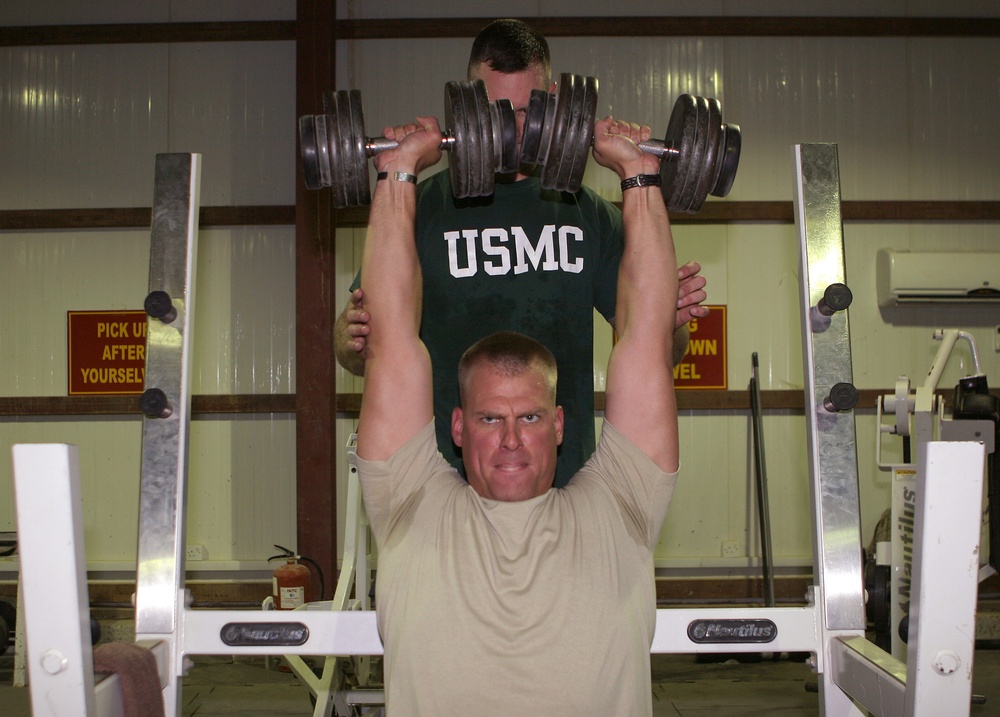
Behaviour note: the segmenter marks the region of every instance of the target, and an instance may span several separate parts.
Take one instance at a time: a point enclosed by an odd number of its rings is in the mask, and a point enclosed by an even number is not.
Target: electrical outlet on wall
[[[1000,352],[1000,325],[996,325],[994,333],[994,348],[995,352]]]
[[[187,545],[186,552],[186,560],[195,561],[200,561],[207,560],[208,556],[207,550],[204,545],[197,544]]]

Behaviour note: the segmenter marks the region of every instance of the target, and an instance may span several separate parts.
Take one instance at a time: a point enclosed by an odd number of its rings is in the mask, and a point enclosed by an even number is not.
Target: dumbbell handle
[[[675,148],[672,143],[668,143],[662,140],[651,139],[637,143],[638,148],[645,153],[651,154],[667,161],[673,161],[680,153],[679,149]]]
[[[399,144],[397,141],[384,138],[367,138],[365,145],[366,156],[371,157],[381,153],[387,151],[397,148]],[[456,140],[449,130],[446,130],[439,146],[440,150],[452,151]]]
[[[638,148],[646,153],[652,154],[667,161],[671,161],[680,155],[680,150],[674,147],[672,143],[668,143],[662,140],[651,139],[637,143]]]
[[[671,144],[661,140],[651,139],[637,143],[638,148],[645,153],[651,154],[667,161],[673,161],[681,152]],[[365,148],[366,156],[371,157],[398,147],[399,142],[382,137],[366,139]],[[451,151],[456,141],[450,130],[445,130],[439,149],[443,151]]]

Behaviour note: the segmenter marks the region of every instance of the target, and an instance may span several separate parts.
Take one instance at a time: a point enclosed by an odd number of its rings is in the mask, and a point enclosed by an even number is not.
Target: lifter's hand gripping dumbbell
[[[650,140],[638,143],[639,148],[660,158],[661,187],[668,209],[679,212],[694,213],[700,210],[708,194],[723,197],[729,193],[737,171],[741,147],[741,133],[738,125],[722,123],[720,101],[686,94],[678,98],[673,109],[664,141]],[[541,183],[545,188],[573,192],[579,191],[592,141],[597,99],[597,78],[563,74],[556,95],[534,89],[527,109],[521,147],[521,163],[542,166]]]
[[[509,99],[489,102],[484,82],[479,80],[472,82],[448,82],[445,89],[445,129],[441,149],[450,151],[452,155],[449,165],[453,192],[457,198],[487,196],[493,193],[495,173],[511,173],[517,169],[517,132],[514,111]],[[300,146],[307,189],[330,187],[333,206],[337,208],[371,203],[368,158],[398,146],[394,140],[366,137],[360,92],[352,90],[327,93],[324,97],[324,114],[302,116],[299,120]]]

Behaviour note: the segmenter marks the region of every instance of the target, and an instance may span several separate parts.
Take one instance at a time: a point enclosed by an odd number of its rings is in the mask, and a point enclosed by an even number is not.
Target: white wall
[[[551,38],[555,71],[594,75],[601,80],[600,111],[642,120],[663,132],[676,94],[687,91],[721,98],[725,118],[742,125],[744,146],[740,172],[729,200],[791,200],[793,143],[838,142],[844,200],[1000,200],[997,172],[1000,48],[994,38]],[[204,154],[202,205],[293,204],[294,194],[295,111],[294,46],[291,42],[0,48],[0,209],[149,206],[155,152],[196,151]],[[65,311],[140,307],[146,290],[149,233],[136,230],[0,232],[0,396],[66,395]],[[294,392],[294,227],[205,229],[200,238],[193,387],[196,394]],[[206,544],[211,559],[259,566],[275,542],[294,546],[295,447],[293,418],[262,415],[235,419],[223,415],[193,422],[188,542]],[[729,388],[740,391],[747,385],[751,351],[760,354],[763,389],[802,389],[796,232],[790,224],[677,225],[680,260],[699,259],[709,280],[709,303],[729,306]],[[889,388],[902,373],[921,380],[937,347],[929,340],[933,327],[958,326],[977,334],[987,374],[998,381],[1000,363],[991,338],[1000,310],[980,307],[880,311],[875,304],[874,253],[879,247],[1000,250],[997,225],[990,223],[848,223],[845,227],[855,382],[859,388]],[[683,476],[657,552],[661,566],[736,568],[746,560],[722,560],[722,543],[735,543],[738,555],[752,554],[756,539],[747,418],[742,412],[688,412],[681,418]],[[23,441],[74,442],[80,444],[89,559],[94,564],[134,560],[140,425],[137,419],[0,419],[0,447]],[[419,113],[443,113],[443,83],[463,77],[469,39],[352,41],[337,44],[337,89],[361,88],[369,133]],[[811,556],[803,416],[774,410],[765,417],[775,555],[785,564],[807,564]],[[136,5],[51,1],[0,8],[2,25],[293,18],[295,3],[158,1]],[[698,4],[649,2],[629,14],[860,14],[870,3],[716,2]],[[888,500],[888,477],[874,468],[874,416],[870,409],[857,414],[865,541]],[[340,17],[478,16],[494,7],[465,1],[424,6],[339,0]],[[995,3],[880,2],[884,15],[999,15]],[[359,259],[364,230],[341,229],[336,233],[337,295],[345,299]],[[596,3],[512,2],[503,7],[509,16],[594,15],[610,12]],[[0,531],[14,528],[9,461],[0,461]],[[592,162],[585,181],[613,200],[620,198],[615,178]],[[949,385],[969,367],[968,353],[959,347],[942,383]],[[606,358],[610,334],[598,329],[594,355]],[[358,391],[362,382],[341,373],[338,391]],[[354,422],[342,420],[337,441],[342,446]]]

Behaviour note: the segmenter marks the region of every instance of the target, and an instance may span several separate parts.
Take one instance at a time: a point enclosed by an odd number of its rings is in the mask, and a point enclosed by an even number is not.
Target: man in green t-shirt
[[[529,170],[498,178],[492,197],[458,200],[453,197],[447,170],[434,175],[418,186],[416,228],[417,249],[423,277],[421,338],[432,356],[437,443],[446,459],[461,470],[461,455],[451,438],[451,413],[459,401],[456,369],[462,352],[476,340],[498,331],[515,331],[532,336],[555,354],[560,378],[557,399],[567,417],[554,485],[562,488],[595,450],[593,340],[593,313],[595,309],[614,327],[617,280],[623,244],[622,214],[618,208],[585,186],[577,195],[541,189],[538,177]],[[484,80],[490,99],[511,99],[518,119],[518,143],[531,90],[554,91],[547,41],[525,23],[514,20],[496,20],[476,37],[470,56],[467,78]],[[368,314],[363,307],[363,294],[356,281],[349,302],[335,324],[335,351],[339,363],[356,375],[364,375]],[[687,321],[709,313],[700,304],[706,297],[698,263],[681,266],[673,361],[677,364],[687,347]]]

